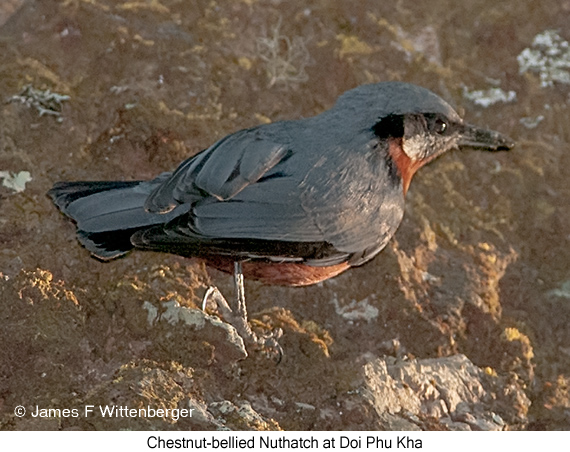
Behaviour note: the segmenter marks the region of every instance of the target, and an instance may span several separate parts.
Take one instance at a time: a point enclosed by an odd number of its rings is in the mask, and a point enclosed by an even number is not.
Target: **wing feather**
[[[182,204],[188,209],[182,215],[135,237],[133,243],[147,248],[175,246],[183,250],[185,242],[192,249],[219,251],[222,241],[233,244],[235,255],[274,258],[291,258],[290,249],[309,250],[303,259],[312,265],[349,260],[354,265],[367,261],[384,247],[399,225],[403,214],[402,191],[387,174],[386,149],[379,148],[372,132],[343,136],[334,129],[324,131],[303,125],[302,120],[274,124],[241,131],[224,138],[210,148],[181,164],[171,177],[153,192],[146,203],[150,210],[167,212]],[[294,248],[267,246],[271,241],[294,244]],[[288,254],[278,254],[286,249]]]

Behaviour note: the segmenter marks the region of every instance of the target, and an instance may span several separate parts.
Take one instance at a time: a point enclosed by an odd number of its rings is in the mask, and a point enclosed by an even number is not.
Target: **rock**
[[[442,427],[451,430],[501,430],[505,428],[503,417],[510,419],[516,418],[524,425],[530,403],[521,387],[512,387],[508,389],[515,392],[522,403],[517,407],[506,407],[497,401],[497,393],[505,390],[505,382],[495,377],[490,377],[481,369],[475,366],[463,354],[444,358],[403,361],[390,358],[369,360],[362,368],[365,382],[360,395],[371,404],[384,426],[392,426],[397,419],[402,423],[413,423],[418,428],[425,427],[427,418],[440,423]]]

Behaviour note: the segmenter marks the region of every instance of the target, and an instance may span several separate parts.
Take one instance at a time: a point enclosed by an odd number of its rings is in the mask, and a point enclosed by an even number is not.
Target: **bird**
[[[169,253],[203,260],[207,265],[234,275],[235,297],[228,302],[216,287],[207,288],[203,306],[212,301],[221,308],[223,318],[234,326],[249,348],[273,349],[282,354],[278,341],[279,333],[258,335],[251,330],[247,316],[243,278],[255,279],[267,284],[302,286],[318,283],[371,260],[385,247],[398,228],[404,214],[404,203],[413,175],[423,166],[449,150],[463,147],[493,151],[510,150],[514,140],[498,132],[466,123],[448,103],[428,89],[409,83],[392,81],[363,85],[345,92],[330,109],[312,117],[263,124],[232,133],[182,162],[174,171],[162,173],[152,180],[56,182],[48,193],[57,207],[75,222],[79,241],[96,258],[105,261],[117,258],[135,249]]]

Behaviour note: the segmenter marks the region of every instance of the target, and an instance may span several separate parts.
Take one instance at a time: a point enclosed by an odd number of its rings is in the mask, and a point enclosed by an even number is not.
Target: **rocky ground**
[[[5,430],[66,429],[402,429],[447,430],[566,429],[570,426],[570,210],[569,53],[570,1],[449,2],[365,2],[318,0],[306,2],[257,0],[213,1],[11,0],[0,5],[0,294],[0,428]],[[258,353],[247,357],[233,329],[197,308],[209,283],[231,295],[231,278],[190,260],[168,255],[139,252],[106,264],[91,258],[75,239],[74,226],[56,210],[44,193],[59,180],[133,180],[153,177],[233,131],[266,122],[314,115],[330,107],[342,92],[360,84],[384,80],[405,80],[430,88],[454,105],[471,122],[499,130],[518,141],[510,153],[452,152],[420,171],[408,194],[405,220],[389,246],[372,262],[314,287],[293,289],[245,283],[249,310],[258,330],[283,328],[284,359],[278,364]],[[192,418],[105,418],[95,412],[92,416],[33,417],[36,408],[82,410],[88,405],[194,409]],[[23,406],[28,413],[18,418],[14,407]]]

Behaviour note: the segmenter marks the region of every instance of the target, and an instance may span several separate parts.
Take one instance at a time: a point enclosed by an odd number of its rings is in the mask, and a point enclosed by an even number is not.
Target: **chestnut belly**
[[[245,278],[258,280],[266,284],[274,285],[295,286],[304,286],[314,284],[336,276],[346,270],[350,267],[348,263],[341,263],[336,265],[323,267],[311,266],[300,263],[278,263],[266,261],[246,261],[242,263],[242,271]],[[221,257],[210,257],[203,259],[206,264],[212,267],[227,273],[233,273],[234,265],[234,260]]]

